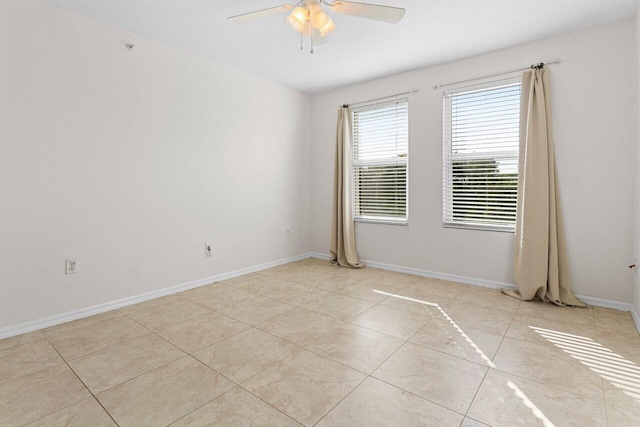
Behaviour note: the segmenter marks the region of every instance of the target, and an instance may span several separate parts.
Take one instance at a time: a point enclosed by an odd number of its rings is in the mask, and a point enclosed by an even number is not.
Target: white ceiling
[[[304,50],[300,51],[300,38],[285,22],[286,14],[251,23],[237,24],[225,19],[230,16],[285,4],[286,0],[42,0],[48,3],[200,56],[221,64],[275,81],[308,93],[314,93],[403,71],[441,63],[567,32],[634,16],[639,0],[368,0],[368,2],[407,8],[406,17],[397,25],[342,15],[332,16],[337,28],[330,36],[329,44],[316,47],[314,55],[310,54],[306,39]]]

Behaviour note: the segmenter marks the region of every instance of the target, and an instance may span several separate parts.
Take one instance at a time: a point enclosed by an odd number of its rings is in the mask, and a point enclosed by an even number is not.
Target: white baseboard
[[[637,329],[640,334],[640,317],[639,315],[633,306],[632,306],[630,312],[631,310],[631,315],[633,319]]]
[[[629,303],[627,303],[599,298],[576,294],[576,297],[588,304],[594,306],[605,308],[613,309],[621,311],[632,311],[633,306]]]
[[[375,268],[425,277],[435,279],[466,284],[476,286],[493,289],[501,289],[503,288],[514,289],[517,287],[513,284],[470,277],[437,272],[410,267],[400,266],[372,261],[365,260],[361,260],[365,265]],[[329,259],[328,255],[312,251],[311,256],[320,259]]]
[[[0,339],[6,338],[17,335],[41,329],[102,313],[164,296],[169,295],[216,282],[229,279],[251,273],[311,257],[310,252],[292,257],[278,260],[225,273],[145,293],[89,307],[18,324],[0,328]]]
[[[164,296],[173,294],[220,281],[229,279],[311,257],[319,259],[329,260],[329,255],[316,252],[310,252],[295,256],[241,269],[145,293],[93,306],[6,327],[0,328],[0,339],[5,338],[49,327],[146,301]],[[437,272],[409,267],[400,266],[372,261],[362,260],[368,266],[385,270],[411,274],[424,277],[460,283],[487,288],[496,289],[506,288],[511,289],[517,288],[514,284],[507,283]],[[631,304],[581,295],[576,296],[591,305],[630,312],[640,334],[640,317]]]
[[[331,257],[327,254],[325,254],[317,252],[310,252],[309,255],[313,258],[325,260],[329,260],[330,258]]]
[[[362,260],[362,262],[371,267],[386,270],[416,275],[424,277],[454,282],[494,289],[516,289],[516,285],[514,284],[449,274],[414,268],[382,263],[373,261]],[[633,308],[631,304],[622,302],[593,297],[582,295],[575,295],[581,300],[590,305],[624,311],[629,311],[634,319],[637,328],[640,334],[640,318]],[[315,258],[324,259],[329,259],[328,255],[312,251],[311,256]]]

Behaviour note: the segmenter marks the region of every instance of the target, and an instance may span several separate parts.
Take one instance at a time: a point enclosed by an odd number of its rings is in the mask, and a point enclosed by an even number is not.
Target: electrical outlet
[[[67,259],[65,263],[65,274],[73,274],[77,273],[77,260],[75,259]]]
[[[210,243],[205,243],[205,256],[208,257],[212,257],[212,244]]]

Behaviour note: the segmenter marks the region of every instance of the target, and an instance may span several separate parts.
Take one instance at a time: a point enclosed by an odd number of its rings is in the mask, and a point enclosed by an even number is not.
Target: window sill
[[[443,228],[447,228],[464,229],[482,231],[491,231],[496,232],[515,233],[515,226],[485,225],[477,225],[471,224],[457,223],[445,222],[443,224]]]
[[[380,218],[354,218],[355,222],[365,223],[380,224],[390,225],[403,226],[408,226],[408,220],[396,220]]]

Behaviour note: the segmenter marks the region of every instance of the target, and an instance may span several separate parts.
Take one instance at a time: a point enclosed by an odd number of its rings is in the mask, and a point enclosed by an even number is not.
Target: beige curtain
[[[335,167],[331,237],[330,256],[331,263],[346,267],[360,268],[365,266],[358,261],[355,243],[355,237],[354,222],[352,212],[352,191],[350,178],[352,161],[351,142],[351,111],[348,106],[343,106],[338,113],[336,144],[336,156]]]
[[[565,239],[558,202],[555,172],[554,143],[552,133],[550,98],[549,71],[544,67],[524,72],[522,82],[520,133],[519,171],[515,242],[515,278],[517,290],[503,290],[507,294],[523,300],[530,300],[536,297],[554,304],[585,307],[584,303],[576,298],[572,292],[565,246]]]

